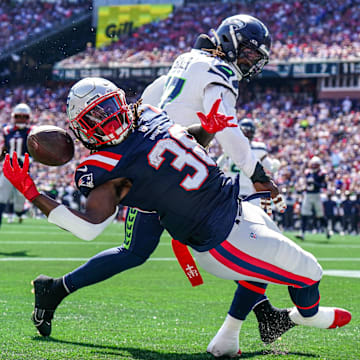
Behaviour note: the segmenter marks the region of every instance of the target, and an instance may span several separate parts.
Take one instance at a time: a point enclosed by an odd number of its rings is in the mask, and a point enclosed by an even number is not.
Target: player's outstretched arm
[[[57,225],[62,228],[71,232],[76,236],[85,240],[91,240],[101,233],[104,229],[113,219],[116,215],[117,211],[117,204],[121,197],[125,196],[131,186],[119,188],[124,183],[124,179],[119,179],[108,182],[98,187],[91,192],[88,198],[85,211],[81,212],[68,208],[47,196],[39,193],[34,182],[30,176],[29,171],[29,157],[26,153],[22,169],[19,165],[15,151],[11,163],[9,154],[6,155],[3,167],[3,172],[7,179],[13,184],[16,189],[24,195],[26,199],[33,203],[37,207],[48,217],[48,221]]]

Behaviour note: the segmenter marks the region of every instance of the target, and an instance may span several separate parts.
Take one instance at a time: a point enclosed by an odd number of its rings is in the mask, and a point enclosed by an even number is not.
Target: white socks
[[[211,353],[214,357],[226,356],[233,357],[237,356],[242,353],[239,349],[239,335],[240,331],[243,321],[235,318],[228,314],[225,319],[223,324],[209,344],[207,348],[207,352]]]

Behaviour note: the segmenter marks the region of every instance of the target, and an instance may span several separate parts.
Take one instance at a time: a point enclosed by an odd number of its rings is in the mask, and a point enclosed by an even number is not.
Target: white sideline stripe
[[[52,261],[77,261],[86,262],[89,258],[47,258],[25,257],[14,257],[10,258],[0,258],[0,261],[7,262],[31,261],[49,262]],[[360,278],[360,270],[324,270],[324,275],[337,277]],[[176,258],[151,258],[147,261],[176,261]]]
[[[15,261],[13,262],[22,261],[86,261],[90,259],[88,258],[52,258],[22,257],[8,257],[6,258],[0,258],[0,262],[2,261],[6,262]],[[178,259],[174,258],[151,258],[147,261],[175,261]]]
[[[65,235],[72,236],[71,233],[59,230],[57,231],[47,231],[48,226],[42,226],[46,228],[42,231],[16,231],[0,230],[0,237],[2,233],[3,234],[11,235],[12,234],[20,234],[29,235],[33,234],[35,235],[39,234],[48,235],[63,236]],[[304,248],[308,247],[331,248],[360,248],[360,244],[357,245],[355,244],[302,244]],[[104,232],[101,236],[121,236],[125,234],[122,230],[118,232]],[[51,242],[45,241],[34,242],[28,241],[20,241],[16,244],[26,243],[37,244],[35,243],[48,244],[56,244],[56,241],[49,241]],[[159,246],[169,246],[172,244],[169,242],[167,243],[160,243]],[[0,244],[6,244],[11,242],[5,241],[1,241],[0,239]],[[86,244],[101,244],[96,242],[86,242]],[[70,244],[78,244],[78,242],[73,243],[67,243]],[[65,242],[61,242],[61,244],[68,244]],[[101,242],[104,244],[109,244],[111,243]],[[32,227],[31,225],[28,227]]]
[[[68,258],[70,257],[63,258],[37,257],[7,257],[1,258],[0,256],[0,261],[81,261],[90,259],[88,258]],[[321,261],[360,261],[360,258],[319,258],[316,260]],[[162,258],[151,258],[148,260],[155,261],[173,261],[177,259],[172,257],[171,258],[167,257],[166,257]],[[103,244],[99,242],[98,244]]]
[[[360,271],[358,270],[324,270],[324,275],[339,277],[360,278]]]
[[[0,235],[3,234],[7,234],[12,235],[10,234],[15,234],[32,235],[32,234],[36,235],[40,234],[47,235],[71,235],[71,233],[70,232],[60,231],[52,232],[46,231],[44,228],[44,231],[25,231],[27,232],[21,231],[0,231]],[[101,235],[103,236],[113,236],[124,235],[124,232],[122,231],[120,232],[106,232]]]
[[[121,238],[119,242],[96,241],[81,241],[75,238],[73,241],[21,241],[13,240],[15,241],[8,240],[0,241],[0,245],[3,244],[9,244],[24,245],[28,244],[35,245],[104,245],[121,246],[122,244],[121,242],[120,244]],[[161,243],[157,246],[169,246],[169,244],[167,243]]]

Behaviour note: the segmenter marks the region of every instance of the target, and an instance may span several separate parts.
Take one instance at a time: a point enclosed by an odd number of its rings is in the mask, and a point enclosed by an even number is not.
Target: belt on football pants
[[[201,275],[198,269],[194,259],[190,251],[186,245],[177,240],[172,239],[172,248],[175,255],[179,264],[193,287],[203,284],[203,280]],[[242,211],[241,202],[244,201],[250,201],[255,199],[260,198],[270,199],[270,191],[264,191],[251,194],[243,198],[238,197],[239,206],[238,215],[240,216]]]

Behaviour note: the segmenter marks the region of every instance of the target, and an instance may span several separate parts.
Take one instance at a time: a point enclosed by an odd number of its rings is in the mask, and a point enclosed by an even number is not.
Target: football
[[[73,158],[74,152],[74,143],[70,135],[63,129],[59,127],[51,125],[40,125],[32,129],[27,138],[27,147],[29,153],[34,160],[48,166],[59,166],[65,164]]]

